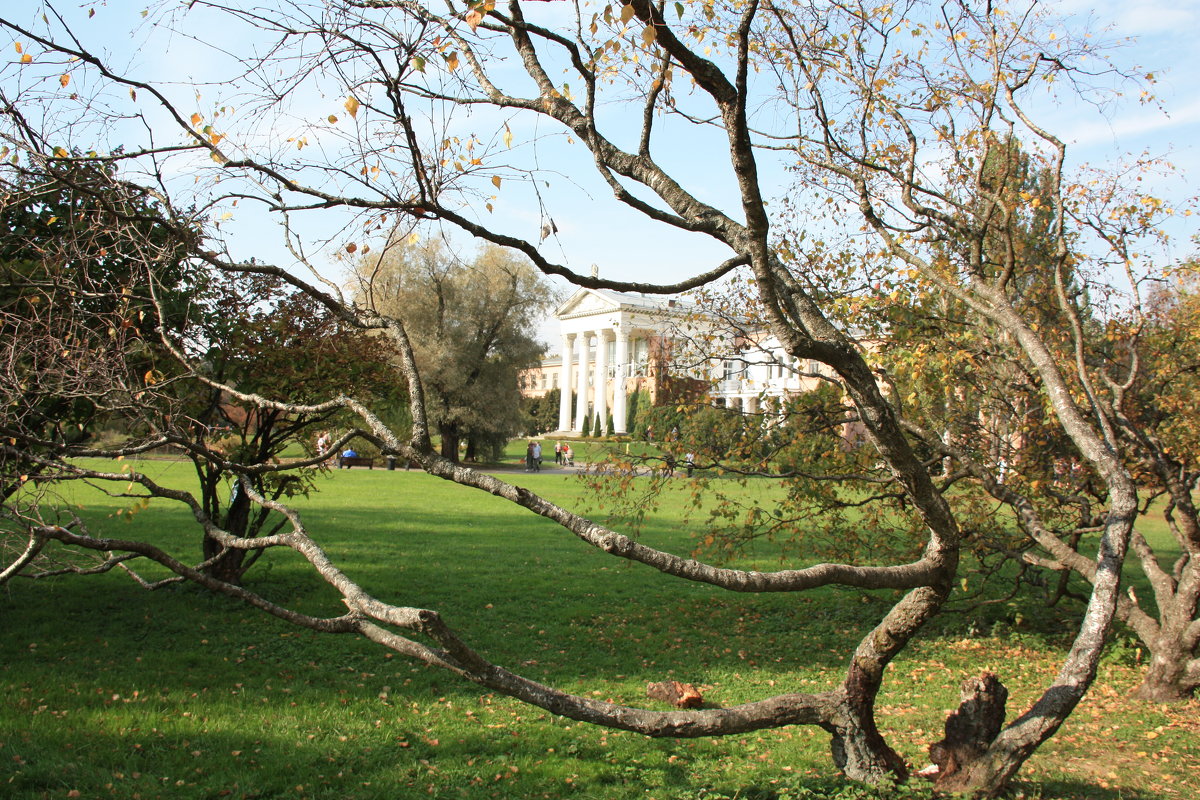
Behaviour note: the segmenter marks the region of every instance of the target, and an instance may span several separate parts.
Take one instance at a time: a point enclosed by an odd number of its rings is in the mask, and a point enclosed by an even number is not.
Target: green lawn
[[[0,599],[0,784],[3,797],[244,798],[734,798],[875,796],[838,781],[821,731],[796,727],[720,740],[650,740],[558,719],[437,671],[412,665],[363,641],[297,630],[232,601],[181,585],[148,593],[120,574],[13,582]],[[494,662],[571,691],[645,705],[645,683],[671,677],[697,684],[711,703],[730,704],[780,691],[825,688],[840,676],[848,644],[878,617],[885,599],[834,591],[798,596],[744,596],[688,584],[600,554],[554,526],[498,499],[415,472],[354,470],[330,473],[300,508],[313,534],[350,575],[386,601],[434,608]],[[1200,703],[1175,708],[1138,706],[1126,699],[1138,676],[1131,652],[1121,651],[1106,664],[1101,683],[1052,744],[1033,759],[1020,788],[1029,798],[1194,798],[1200,786]],[[942,621],[895,664],[880,702],[885,733],[910,761],[920,767],[963,678],[987,668],[997,670],[1013,692],[1015,709],[1052,676],[1069,621],[992,607],[987,637],[967,637],[980,626],[962,614]],[[144,535],[193,557],[200,549],[193,522],[179,509],[155,503],[128,521],[115,515],[130,503],[82,490],[74,498],[92,524],[114,535]],[[265,557],[248,577],[255,590],[309,611],[340,614],[337,597],[309,575],[297,557],[281,551]],[[681,523],[682,491],[641,531],[642,540],[680,553],[691,552],[695,540]],[[517,473],[509,477],[566,503],[587,503],[582,483],[562,475]],[[154,461],[145,467],[180,485],[191,483],[187,464]],[[754,553],[754,562],[778,563],[770,549]]]

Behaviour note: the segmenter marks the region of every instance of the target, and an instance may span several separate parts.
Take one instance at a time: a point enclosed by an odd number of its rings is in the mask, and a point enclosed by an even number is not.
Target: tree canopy
[[[441,436],[441,455],[452,460],[459,459],[459,442],[466,444],[466,456],[473,461],[478,454],[491,460],[509,438],[521,432],[522,424],[517,378],[518,370],[537,365],[546,348],[537,338],[538,328],[553,297],[549,285],[525,259],[494,245],[483,249],[469,262],[461,260],[436,239],[420,244],[393,243],[377,257],[365,256],[358,266],[354,289],[363,305],[378,313],[401,320],[408,332],[425,390],[429,421]]]

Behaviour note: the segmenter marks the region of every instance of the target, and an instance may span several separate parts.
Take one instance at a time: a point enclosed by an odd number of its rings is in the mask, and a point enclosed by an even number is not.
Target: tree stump
[[[690,684],[685,684],[678,681],[669,680],[655,683],[649,683],[647,687],[647,694],[650,698],[662,701],[680,708],[691,708],[700,707],[704,701],[698,689]]]
[[[999,733],[1004,723],[1008,691],[994,673],[986,672],[980,676],[966,680],[961,687],[959,708],[946,719],[944,739],[930,746],[930,756],[937,768],[935,774],[938,786],[946,784],[949,778],[981,756]]]

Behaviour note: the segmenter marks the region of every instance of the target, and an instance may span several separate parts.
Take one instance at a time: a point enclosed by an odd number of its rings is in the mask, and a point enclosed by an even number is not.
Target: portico
[[[640,379],[649,377],[654,343],[661,340],[671,323],[686,316],[672,301],[604,290],[580,289],[554,312],[561,326],[561,360],[558,384],[561,389],[558,434],[586,435],[592,431],[584,429],[585,419],[599,419],[602,432],[620,435],[628,432],[627,393],[637,388]],[[608,430],[608,419],[611,414],[612,430]],[[572,408],[572,391],[576,399]]]

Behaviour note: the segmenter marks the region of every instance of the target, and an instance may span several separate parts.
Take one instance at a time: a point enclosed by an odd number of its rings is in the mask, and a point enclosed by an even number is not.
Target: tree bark
[[[930,757],[938,769],[935,785],[939,791],[960,792],[972,789],[974,778],[969,767],[984,754],[1003,727],[1008,691],[993,673],[987,672],[978,677],[966,680],[961,687],[959,708],[945,722],[945,738],[930,747]]]
[[[441,439],[440,452],[442,457],[454,463],[459,463],[459,457],[458,453],[461,437],[456,427],[452,426],[439,426],[439,431]]]
[[[825,727],[832,735],[830,744],[831,754],[835,764],[848,778],[870,784],[878,784],[890,781],[901,781],[907,778],[908,770],[903,758],[888,745],[875,724],[874,713],[875,692],[862,691],[847,695],[841,716],[836,722]]]
[[[244,565],[249,551],[239,549],[225,548],[223,544],[206,533],[203,542],[203,558],[211,562],[204,572],[210,576],[220,581],[239,586],[245,571]],[[234,536],[242,537],[246,535],[250,510],[250,497],[235,479],[234,487],[225,521],[224,530]]]
[[[1195,659],[1182,645],[1182,636],[1165,630],[1151,652],[1151,658],[1143,680],[1135,693],[1139,699],[1159,703],[1184,702],[1192,696],[1198,686]]]

